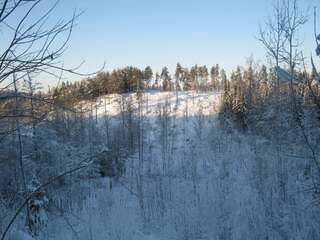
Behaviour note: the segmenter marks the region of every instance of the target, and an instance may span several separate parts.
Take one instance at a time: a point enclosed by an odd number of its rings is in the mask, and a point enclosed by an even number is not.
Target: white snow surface
[[[32,237],[27,233],[23,231],[19,230],[15,230],[17,229],[13,230],[9,236],[9,240],[36,240]]]
[[[205,92],[187,91],[171,92],[149,91],[142,94],[142,104],[143,114],[145,114],[149,117],[157,116],[160,107],[167,105],[176,117],[182,117],[187,109],[190,117],[191,116],[197,115],[201,110],[203,115],[210,115],[218,111],[221,95],[219,92]],[[128,101],[132,101],[132,105],[134,109],[138,108],[139,100],[136,93],[131,93],[129,94],[112,94],[100,97],[97,101],[93,103],[95,109],[97,107],[97,114],[100,116],[108,115],[109,116],[115,116],[121,113],[121,107],[119,103],[123,100]],[[90,107],[90,103],[84,104],[89,110]]]
[[[293,155],[304,155],[298,146],[283,146],[282,152],[275,153],[276,146],[261,137],[244,135],[237,132],[229,133],[221,129],[217,116],[220,105],[221,94],[217,92],[178,92],[178,102],[176,92],[166,92],[150,91],[142,94],[140,101],[136,93],[120,95],[114,94],[101,97],[95,102],[82,102],[82,107],[92,110],[102,133],[105,129],[106,118],[116,129],[122,127],[123,110],[132,112],[135,120],[140,122],[143,147],[126,158],[126,173],[117,181],[106,178],[92,179],[75,184],[58,196],[69,204],[64,217],[51,217],[45,237],[38,239],[61,239],[156,240],[268,239],[320,239],[320,233],[312,229],[320,229],[319,219],[320,213],[318,208],[309,207],[312,199],[300,189],[307,186],[302,173],[307,161],[288,157],[287,152]],[[285,162],[290,174],[286,174],[287,201],[281,201],[283,195],[279,187],[279,155]],[[75,203],[69,203],[67,199],[76,199]],[[110,190],[110,181],[114,182]],[[134,139],[136,145],[138,140]]]

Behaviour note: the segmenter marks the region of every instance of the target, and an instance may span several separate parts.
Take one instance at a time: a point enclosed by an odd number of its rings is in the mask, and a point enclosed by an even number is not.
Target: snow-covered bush
[[[28,210],[27,219],[27,227],[31,235],[35,237],[39,236],[42,231],[44,231],[44,230],[47,225],[48,219],[47,212],[48,202],[49,202],[46,196],[44,191],[40,189],[41,190],[37,189],[40,185],[38,181],[34,178],[28,187],[30,194],[32,194],[32,198],[29,201],[27,205]]]

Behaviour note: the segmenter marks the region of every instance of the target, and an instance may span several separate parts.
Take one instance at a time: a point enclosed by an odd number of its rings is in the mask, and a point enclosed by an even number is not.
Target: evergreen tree
[[[198,66],[196,65],[194,66],[190,69],[190,77],[191,89],[194,90],[198,90],[199,83],[198,80]]]
[[[148,90],[150,88],[150,84],[153,76],[153,72],[150,66],[147,66],[144,71],[143,73],[143,77],[145,82],[145,86]]]
[[[261,96],[262,97],[264,98],[268,96],[269,92],[269,88],[268,83],[269,76],[268,74],[267,67],[264,65],[262,65],[258,73],[257,80],[259,84],[259,92]]]
[[[199,77],[201,90],[207,90],[208,88],[208,77],[209,75],[207,67],[205,65],[200,67],[199,68]]]
[[[234,70],[231,75],[231,84],[233,99],[235,102],[235,104],[238,104],[240,102],[242,102],[243,98],[242,91],[241,91],[243,88],[243,82],[242,73],[240,67],[238,66],[235,72]]]
[[[184,84],[183,87],[183,88],[185,91],[192,90],[193,88],[193,81],[192,81],[190,73],[188,69],[184,69],[183,73],[183,77],[182,79],[184,80],[182,80]]]
[[[178,91],[182,90],[181,89],[180,83],[182,82],[183,78],[183,69],[181,65],[179,64],[181,63],[177,63],[176,67],[175,76],[175,89]]]
[[[158,89],[159,89],[159,85],[160,77],[159,73],[157,71],[155,78],[155,80],[153,88]]]
[[[211,82],[211,86],[213,90],[218,90],[220,86],[219,85],[219,80],[220,66],[217,64],[211,68],[210,72]]]
[[[224,69],[221,69],[220,74],[221,82],[221,86],[224,91],[230,91],[230,84],[227,78],[226,73]]]
[[[243,78],[245,84],[246,92],[245,96],[243,97],[245,98],[244,100],[246,104],[247,107],[251,107],[253,101],[256,101],[253,99],[255,95],[254,90],[255,92],[255,74],[253,68],[253,64],[252,60],[249,60],[249,64],[248,68],[244,71]],[[243,91],[243,90],[244,89],[240,90]]]
[[[171,91],[172,89],[172,84],[170,75],[167,67],[164,67],[162,70],[161,74],[160,76],[162,81],[163,91]]]

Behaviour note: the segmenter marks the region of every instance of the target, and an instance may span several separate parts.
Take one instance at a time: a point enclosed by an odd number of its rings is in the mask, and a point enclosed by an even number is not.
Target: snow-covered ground
[[[126,155],[126,172],[120,179],[98,178],[84,181],[62,194],[63,198],[84,199],[76,204],[70,204],[69,209],[63,217],[51,217],[44,239],[164,240],[247,239],[320,239],[320,232],[314,229],[320,229],[319,218],[320,214],[319,209],[309,205],[313,200],[311,195],[303,191],[309,184],[302,170],[308,167],[307,160],[289,157],[295,155],[304,155],[303,150],[294,146],[276,146],[269,141],[260,137],[225,132],[219,125],[218,114],[221,94],[216,92],[179,92],[177,97],[176,92],[157,92],[153,91],[142,94],[139,99],[135,93],[123,95],[110,95],[102,97],[94,103],[83,103],[83,107],[91,108],[101,131],[106,131],[106,123],[116,127],[130,128],[134,126],[138,133],[133,140],[135,148],[132,154]],[[111,189],[109,181],[113,182]]]
[[[168,92],[150,91],[142,94],[142,101],[143,113],[148,117],[153,117],[158,115],[159,107],[168,106],[172,112],[173,110],[176,117],[182,117],[187,109],[190,116],[197,115],[201,110],[203,115],[210,115],[217,113],[219,105],[221,94],[216,92],[198,92],[193,91],[175,92]],[[135,109],[138,108],[139,100],[136,93],[135,93],[121,95],[119,94],[113,94],[101,97],[97,102],[98,106],[98,113],[101,117],[106,114],[110,116],[114,116],[120,114],[121,108],[118,104],[123,100],[130,101],[132,105]]]

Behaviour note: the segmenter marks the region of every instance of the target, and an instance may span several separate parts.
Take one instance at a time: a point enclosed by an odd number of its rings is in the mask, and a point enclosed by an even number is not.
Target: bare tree
[[[284,26],[285,36],[285,40],[286,40],[282,57],[284,62],[289,66],[290,73],[291,77],[290,82],[290,90],[293,97],[294,97],[294,91],[293,84],[295,72],[296,67],[303,62],[303,55],[300,49],[302,43],[298,36],[300,28],[307,22],[308,18],[307,15],[300,9],[298,4],[298,0],[286,0],[283,4],[285,11],[285,22]]]
[[[282,59],[281,58],[283,52],[283,48],[285,43],[285,21],[286,23],[285,16],[285,11],[283,7],[283,0],[276,0],[273,5],[273,15],[265,22],[264,26],[260,26],[260,35],[259,40],[265,47],[267,51],[268,57],[273,61],[275,66],[279,67]],[[279,96],[280,87],[279,78],[277,75],[277,91]]]
[[[36,124],[47,115],[45,114],[39,118],[35,116],[35,110],[36,102],[40,101],[52,105],[55,99],[41,98],[35,95],[32,86],[32,78],[36,76],[49,76],[60,79],[63,72],[80,75],[89,75],[78,72],[79,68],[82,64],[74,68],[68,68],[64,67],[61,57],[67,49],[67,45],[76,22],[81,13],[73,12],[73,14],[68,20],[58,20],[53,23],[52,18],[59,1],[53,2],[52,6],[43,11],[41,6],[48,3],[42,0],[4,0],[0,2],[0,27],[1,31],[0,64],[0,102],[14,102],[13,109],[8,109],[10,114],[5,111],[0,111],[0,120],[7,121],[7,119],[11,119],[15,122],[13,130],[7,129],[7,125],[2,125],[1,134],[1,139],[6,136],[14,132],[18,139],[17,156],[21,172],[22,191],[23,195],[28,197],[27,188],[27,180],[24,168],[24,153],[21,129],[25,123],[32,123],[34,147],[36,148],[35,138],[36,132]],[[23,81],[29,82],[30,89],[29,93],[25,93],[19,88]],[[27,111],[22,103],[26,100],[30,100],[31,110]],[[31,198],[26,197],[26,205]],[[1,236],[4,239],[6,232]]]
[[[317,10],[318,9],[314,8],[314,36],[316,47],[316,53],[320,58],[320,34],[318,34],[317,29]],[[312,85],[313,85],[311,81],[308,81],[308,84],[309,90],[311,93],[314,101],[318,108],[320,109],[320,100],[318,94],[317,96],[317,92]],[[320,75],[316,67],[314,62],[313,57],[311,57],[312,71],[315,78],[315,83],[317,87],[320,83]]]

